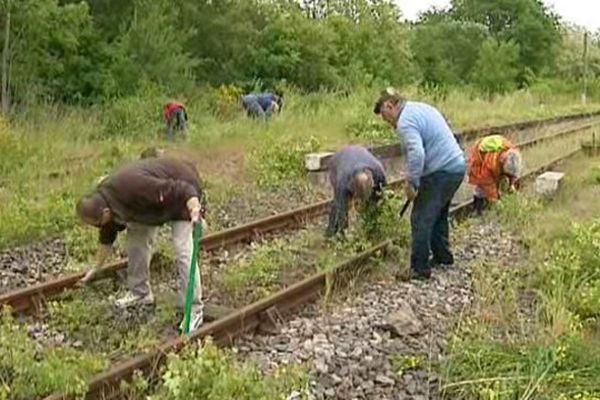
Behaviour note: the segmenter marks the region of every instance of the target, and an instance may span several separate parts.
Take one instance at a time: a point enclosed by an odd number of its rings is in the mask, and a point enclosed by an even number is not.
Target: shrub
[[[284,367],[277,370],[273,375],[263,376],[257,367],[251,364],[241,363],[228,351],[218,349],[210,341],[200,346],[189,346],[177,355],[169,355],[167,369],[163,376],[163,385],[158,394],[150,398],[154,400],[162,399],[166,400],[203,399],[235,399],[239,400],[270,399],[285,399],[294,390],[298,392],[305,391],[308,384],[306,375],[301,369],[292,367]]]
[[[397,142],[397,138],[393,129],[388,125],[382,121],[371,118],[361,118],[347,125],[346,130],[347,133],[350,138],[355,140],[364,141],[370,144],[376,144]]]
[[[103,128],[101,134],[103,138],[112,138],[117,137],[132,138],[154,138],[164,125],[162,114],[162,109],[167,100],[162,94],[161,89],[153,85],[148,85],[135,96],[124,97],[108,102],[102,111],[103,116],[102,120]]]
[[[103,359],[95,357],[86,352],[76,352],[72,350],[63,348],[39,349],[39,347],[28,335],[26,328],[22,325],[16,325],[8,310],[5,311],[0,322],[0,399],[17,398],[15,399],[33,398],[59,391],[65,394],[75,395],[84,393],[87,386],[86,381],[94,374],[104,369],[107,365]]]
[[[269,135],[263,143],[252,151],[250,157],[250,166],[255,178],[257,185],[264,188],[276,188],[284,186],[296,186],[305,182],[304,156],[308,153],[317,151],[320,146],[318,139],[312,136],[308,140],[300,138],[282,140]]]

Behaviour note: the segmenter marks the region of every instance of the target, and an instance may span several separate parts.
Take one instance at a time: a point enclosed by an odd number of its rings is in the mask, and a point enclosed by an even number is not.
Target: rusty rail
[[[203,240],[204,250],[208,252],[242,243],[249,242],[261,236],[287,229],[303,226],[307,220],[311,220],[323,215],[328,211],[332,200],[325,200],[314,204],[298,208],[293,210],[207,235]],[[21,313],[40,310],[47,299],[54,297],[76,286],[77,282],[84,276],[84,272],[78,272],[49,281],[33,285],[0,295],[0,307],[10,306],[14,312]],[[520,147],[530,147],[539,143],[588,129],[596,124],[590,122],[589,124],[533,139],[519,144]],[[126,260],[119,260],[100,269],[93,280],[104,279],[113,276],[119,271],[125,269],[127,265]],[[514,126],[527,127],[541,123],[537,121],[509,125],[505,127]],[[576,119],[576,115],[551,119],[559,122]],[[390,186],[402,186],[403,178],[390,182]],[[600,111],[591,115],[600,115]],[[584,113],[585,117],[591,116]]]
[[[482,127],[456,132],[459,135],[461,135],[464,141],[471,141],[490,134],[503,134],[547,126],[559,123],[585,119],[600,116],[600,110],[595,112],[587,113],[574,114],[546,119],[540,119],[522,122],[508,124],[492,127]],[[401,150],[397,144],[389,144],[385,145],[373,146],[368,149],[379,158],[383,159],[397,157],[401,155]],[[331,156],[324,158],[323,163],[326,165]]]
[[[274,294],[231,313],[201,328],[188,339],[179,337],[168,341],[151,353],[139,356],[113,366],[109,371],[99,374],[90,381],[85,399],[96,400],[116,399],[123,397],[120,389],[122,380],[130,380],[135,371],[141,371],[147,375],[154,376],[158,373],[160,365],[164,363],[168,353],[180,351],[187,343],[211,336],[217,344],[227,344],[244,333],[251,332],[264,323],[268,323],[269,319],[267,315],[268,311],[274,308],[279,312],[286,313],[318,298],[330,281],[334,282],[362,265],[379,252],[385,252],[392,241],[388,240],[376,245],[355,257],[340,264],[329,271],[320,272]],[[524,174],[523,179],[529,178],[541,171],[578,153],[578,149],[554,159]],[[453,217],[463,217],[468,214],[472,200],[453,206],[450,212]],[[61,394],[52,394],[44,400],[66,400],[72,397]]]

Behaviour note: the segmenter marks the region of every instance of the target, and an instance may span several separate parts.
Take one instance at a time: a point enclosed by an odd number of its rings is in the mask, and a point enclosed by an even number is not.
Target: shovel
[[[201,251],[202,229],[202,223],[195,223],[193,230],[193,247],[191,263],[189,271],[189,275],[188,284],[186,290],[186,295],[184,311],[183,333],[189,336],[191,318],[191,314],[194,297],[196,274],[199,262],[199,255]]]

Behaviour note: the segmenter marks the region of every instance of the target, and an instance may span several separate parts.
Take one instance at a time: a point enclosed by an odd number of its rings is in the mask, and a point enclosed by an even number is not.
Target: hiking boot
[[[139,296],[129,292],[126,295],[116,300],[115,303],[116,307],[121,308],[126,308],[140,306],[150,306],[154,305],[154,299],[151,293],[144,296]]]
[[[203,323],[203,311],[201,310],[193,310],[190,317],[190,326],[189,331],[190,333],[195,331],[198,330]],[[184,329],[185,317],[184,317],[181,322],[179,328],[183,333]]]

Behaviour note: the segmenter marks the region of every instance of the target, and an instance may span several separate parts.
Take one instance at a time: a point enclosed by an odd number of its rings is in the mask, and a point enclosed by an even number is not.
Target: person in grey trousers
[[[172,242],[175,253],[179,288],[178,305],[183,310],[192,256],[194,223],[201,223],[205,226],[202,185],[196,167],[189,162],[167,157],[151,157],[136,161],[125,166],[112,175],[103,179],[93,193],[82,198],[78,203],[76,209],[78,215],[82,221],[99,229],[100,246],[95,266],[85,274],[80,283],[85,284],[92,280],[98,268],[103,265],[112,251],[112,246],[119,232],[126,230],[127,236],[126,246],[128,261],[127,274],[128,294],[115,302],[118,307],[126,308],[138,305],[154,305],[154,298],[150,284],[150,276],[149,269],[154,241],[160,226],[164,224],[170,224],[172,232]],[[197,270],[195,292],[192,309],[191,330],[197,329],[203,323],[203,305],[199,271]]]
[[[248,117],[261,119],[265,120],[269,119],[273,115],[280,113],[283,107],[283,94],[263,93],[251,93],[241,97],[242,105],[246,112]]]
[[[344,232],[348,225],[348,210],[350,201],[354,199],[367,203],[376,204],[380,198],[382,189],[387,183],[384,169],[380,161],[364,147],[356,145],[352,145],[344,148],[333,155],[328,164],[330,182],[334,190],[334,198],[329,217],[329,222],[325,236],[330,237]]]

